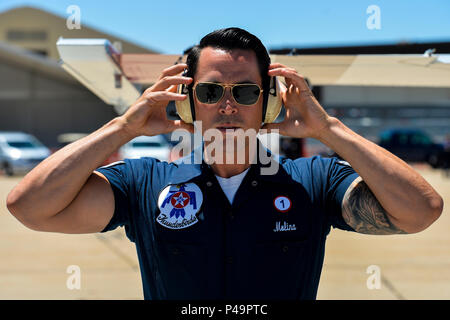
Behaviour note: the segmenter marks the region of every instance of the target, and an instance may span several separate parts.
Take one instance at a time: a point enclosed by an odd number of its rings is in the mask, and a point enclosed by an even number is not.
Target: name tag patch
[[[293,231],[297,230],[297,228],[295,224],[290,224],[285,221],[282,223],[281,221],[277,221],[273,230],[275,232],[280,232]]]
[[[202,205],[203,197],[201,190],[195,183],[185,183],[187,184],[171,185],[167,186],[160,194],[158,200],[158,206],[160,210],[160,214],[155,220],[164,227],[171,229],[183,229],[189,227],[198,222],[198,219],[196,215],[199,211]]]

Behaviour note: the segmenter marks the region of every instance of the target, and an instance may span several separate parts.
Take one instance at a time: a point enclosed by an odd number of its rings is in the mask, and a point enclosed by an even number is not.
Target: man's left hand
[[[282,86],[281,93],[284,105],[286,109],[286,115],[284,121],[277,123],[265,124],[261,129],[278,129],[281,135],[289,136],[299,138],[307,138],[307,137],[319,139],[321,133],[328,128],[330,117],[322,107],[312,93],[303,76],[297,73],[295,69],[287,67],[278,63],[274,63],[269,66],[268,76],[284,77],[286,82],[286,87]]]

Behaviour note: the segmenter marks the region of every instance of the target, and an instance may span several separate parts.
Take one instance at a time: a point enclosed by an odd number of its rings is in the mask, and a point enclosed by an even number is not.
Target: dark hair
[[[227,28],[214,31],[203,37],[198,45],[194,46],[189,52],[187,58],[188,71],[186,75],[193,78],[196,72],[197,66],[201,51],[204,47],[211,47],[226,50],[241,49],[254,51],[258,62],[259,71],[261,76],[263,90],[268,92],[270,78],[267,74],[270,63],[270,58],[266,49],[262,43],[257,37],[245,30],[234,27],[232,28]]]

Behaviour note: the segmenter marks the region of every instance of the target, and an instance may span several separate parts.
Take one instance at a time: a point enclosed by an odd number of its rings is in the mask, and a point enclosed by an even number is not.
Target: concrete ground
[[[22,177],[0,177],[0,299],[143,299],[139,269],[134,245],[126,238],[122,229],[103,234],[71,235],[36,232],[28,229],[19,223],[6,209],[6,195]],[[418,166],[418,170],[444,198],[444,212],[440,219],[424,232],[411,235],[379,236],[362,235],[335,229],[331,231],[327,243],[325,260],[317,299],[450,299],[450,210],[447,204],[450,203],[450,178],[445,178],[442,172]],[[80,288],[69,289],[75,274],[71,266],[78,268],[80,276]],[[377,288],[377,279],[381,280]],[[372,273],[375,268],[378,272]]]

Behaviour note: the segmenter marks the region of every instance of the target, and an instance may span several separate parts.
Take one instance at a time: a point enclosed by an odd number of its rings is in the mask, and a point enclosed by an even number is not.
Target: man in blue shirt
[[[418,173],[397,157],[353,132],[337,119],[328,115],[312,94],[303,77],[295,70],[277,63],[271,64],[266,50],[258,38],[242,29],[230,28],[209,33],[190,53],[186,64],[178,64],[164,70],[156,83],[146,91],[127,111],[90,135],[62,149],[44,161],[26,176],[8,195],[7,204],[12,214],[32,230],[69,233],[105,232],[124,225],[128,239],[135,242],[141,270],[145,299],[315,299],[323,262],[326,237],[332,227],[369,234],[401,234],[418,232],[425,229],[439,217],[443,208],[442,198]],[[213,141],[208,139],[190,155],[174,163],[161,162],[152,158],[130,159],[99,168],[100,164],[116,149],[136,136],[168,133],[180,128],[194,133],[193,120],[200,122],[203,138],[213,130],[220,133],[219,141],[222,151],[207,152]],[[277,157],[255,140],[248,139],[243,148],[231,151],[229,142],[235,143],[241,132],[258,132],[261,128],[278,131],[283,135],[300,138],[316,138],[345,159],[316,157],[291,160]],[[286,117],[282,123],[266,122],[271,91],[272,77],[284,77],[286,85],[278,92],[286,108]],[[168,121],[164,108],[171,99],[191,109],[179,121]],[[246,161],[221,161],[230,156],[232,160],[242,153]],[[275,163],[278,169],[269,174],[263,170]]]

